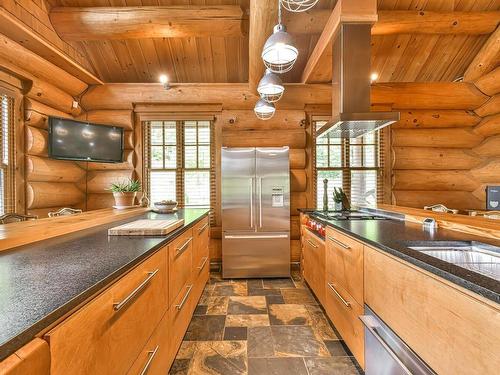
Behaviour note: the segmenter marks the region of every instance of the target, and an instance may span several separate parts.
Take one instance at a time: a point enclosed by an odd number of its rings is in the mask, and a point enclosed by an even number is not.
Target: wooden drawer
[[[172,364],[174,357],[170,355],[169,344],[169,329],[168,312],[166,312],[150,338],[142,350],[127,374],[132,375],[146,374],[149,375],[165,375]]]
[[[169,307],[177,299],[182,289],[186,287],[191,277],[193,248],[193,237],[192,230],[190,229],[174,240],[168,247],[169,259]]]
[[[195,285],[190,283],[183,288],[170,307],[168,311],[169,317],[169,331],[170,340],[169,344],[170,356],[175,356],[190,322],[195,305],[193,301],[194,297],[193,296]]]
[[[193,235],[194,239],[193,250],[193,271],[196,275],[202,272],[207,266],[209,262],[209,232],[210,228],[209,226],[208,217],[206,217],[203,219],[193,227]]]
[[[335,282],[341,285],[362,306],[364,302],[363,295],[363,244],[331,228],[327,228],[326,233],[326,273],[334,276]]]
[[[167,307],[167,274],[166,249],[162,249],[135,268],[97,297],[57,326],[47,334],[51,352],[51,374],[57,375],[78,374],[125,374],[150,336],[160,320]]]
[[[363,306],[357,303],[351,295],[341,286],[337,283],[333,281],[333,275],[327,273],[325,287],[326,291],[325,302],[324,306],[327,314],[362,367],[364,368],[364,329],[362,323],[359,318],[364,312]]]
[[[2,361],[0,363],[0,375],[49,375],[50,371],[50,356],[49,347],[46,341],[36,338]]]
[[[302,238],[303,242],[304,264],[304,275],[306,280],[318,299],[322,302],[324,301],[325,291],[324,285],[325,281],[325,246],[322,240],[304,228],[304,233]]]
[[[368,306],[388,325],[438,374],[497,374],[500,367],[499,345],[500,341],[500,312],[499,305],[474,294],[432,274],[401,260],[369,247],[365,247],[365,299]]]

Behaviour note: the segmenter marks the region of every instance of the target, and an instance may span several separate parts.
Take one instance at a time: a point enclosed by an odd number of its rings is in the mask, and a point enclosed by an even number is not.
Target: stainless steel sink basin
[[[484,275],[500,281],[500,247],[490,245],[478,242],[463,241],[453,242],[429,241],[430,242],[407,243],[408,248],[421,252],[441,260]]]

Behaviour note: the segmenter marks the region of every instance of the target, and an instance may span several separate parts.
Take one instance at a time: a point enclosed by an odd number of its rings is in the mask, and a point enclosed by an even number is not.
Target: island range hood
[[[317,130],[317,136],[328,134],[336,138],[355,138],[389,125],[399,120],[400,116],[399,112],[370,112],[371,40],[371,23],[342,23],[333,44],[332,117],[324,126]]]

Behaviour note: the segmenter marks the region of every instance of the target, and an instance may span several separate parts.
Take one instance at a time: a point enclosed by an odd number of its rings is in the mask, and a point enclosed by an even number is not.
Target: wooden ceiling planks
[[[85,51],[91,64],[101,79],[106,82],[157,82],[159,74],[167,74],[171,82],[196,83],[248,83],[248,35],[241,37],[200,37],[80,42],[74,43]],[[379,82],[430,81],[451,81],[463,75],[465,70],[486,40],[488,35],[438,35],[397,34],[393,35],[372,35],[372,63],[373,71],[379,73]],[[485,11],[500,10],[500,3],[496,0],[378,0],[378,9],[388,11],[394,10],[413,11]],[[95,7],[100,6],[136,6],[239,5],[248,18],[249,0],[52,0],[55,6]],[[294,35],[299,49],[299,58],[293,70],[283,76],[284,82],[299,82],[305,65],[317,42],[320,33]],[[315,9],[332,9],[336,0],[321,0]],[[287,14],[286,18],[293,19],[294,14]],[[327,82],[330,77],[326,76],[321,82]]]

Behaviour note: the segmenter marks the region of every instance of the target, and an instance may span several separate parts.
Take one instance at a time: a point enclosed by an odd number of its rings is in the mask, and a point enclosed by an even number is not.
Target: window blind
[[[1,168],[0,166],[0,214],[15,212],[15,204],[16,200],[15,191],[15,158],[16,152],[15,148],[14,106],[14,99],[8,95],[0,94],[0,121],[1,125],[0,140]]]
[[[145,190],[153,203],[157,201],[170,199],[178,202],[180,207],[214,207],[216,198],[215,189],[215,154],[213,121],[207,120],[176,120],[160,121],[156,120],[144,122],[144,157],[146,168],[145,179]],[[212,213],[211,221],[216,222]]]
[[[383,133],[379,132],[368,133],[362,137],[353,139],[342,139],[330,137],[328,134],[317,139],[315,131],[323,125],[325,121],[315,121],[313,128],[315,144],[313,148],[314,188],[316,195],[316,207],[323,209],[324,182],[327,178],[328,198],[328,207],[331,211],[335,207],[332,196],[334,187],[341,187],[350,199],[352,205],[359,206],[372,206],[382,201],[383,197],[383,169],[384,165],[383,154],[380,150],[384,146]]]

